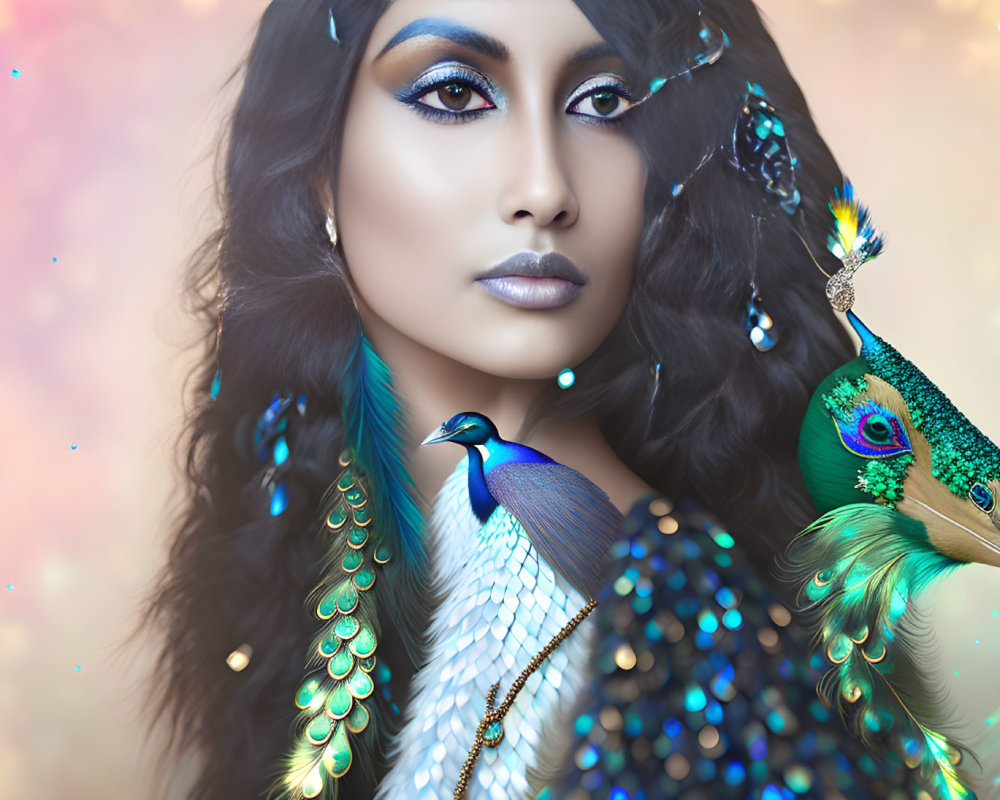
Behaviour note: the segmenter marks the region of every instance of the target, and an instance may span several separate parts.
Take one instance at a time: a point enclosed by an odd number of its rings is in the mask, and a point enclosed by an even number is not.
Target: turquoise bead
[[[504,733],[502,722],[498,721],[494,721],[487,726],[484,732],[483,739],[483,744],[488,747],[495,748],[501,743]]]

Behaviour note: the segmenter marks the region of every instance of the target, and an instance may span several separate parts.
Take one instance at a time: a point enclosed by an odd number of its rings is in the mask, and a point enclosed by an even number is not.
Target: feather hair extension
[[[402,412],[393,393],[390,371],[360,331],[344,380],[342,414],[347,448],[339,460],[344,470],[322,499],[323,536],[328,537],[322,580],[307,600],[307,605],[324,624],[310,645],[306,677],[294,697],[300,712],[294,726],[295,743],[272,795],[280,800],[337,799],[340,781],[351,769],[362,772],[366,781],[373,778],[377,734],[384,711],[374,683],[387,684],[391,673],[375,658],[384,619],[398,621],[397,631],[413,662],[419,663],[422,646],[421,600],[426,594],[420,578],[426,558],[423,542],[423,522],[415,496],[416,489],[403,461]],[[364,753],[356,765],[355,753]]]
[[[393,592],[386,593],[384,613],[388,619],[400,620],[397,630],[413,662],[420,663],[423,643],[418,632],[425,629],[427,587],[425,578],[427,557],[423,539],[424,522],[417,501],[416,489],[403,458],[403,414],[393,390],[390,370],[378,355],[365,335],[360,333],[344,382],[343,415],[346,438],[362,471],[369,477],[380,540],[395,556],[392,568],[387,570],[387,578],[393,583]]]
[[[832,665],[816,688],[821,697],[838,708],[846,724],[872,752],[884,757],[894,754],[916,772],[925,788],[940,800],[974,800],[975,794],[965,786],[956,769],[966,748],[939,732],[947,723],[936,710],[938,698],[917,664],[915,643],[919,635],[913,628],[910,600],[932,582],[961,564],[931,547],[922,524],[883,506],[863,503],[834,508],[794,539],[781,566],[786,577],[798,587],[799,608],[815,631],[816,646]]]

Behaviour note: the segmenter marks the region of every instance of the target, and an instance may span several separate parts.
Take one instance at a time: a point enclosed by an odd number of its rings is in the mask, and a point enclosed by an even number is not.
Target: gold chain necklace
[[[545,660],[597,606],[597,600],[591,599],[549,642],[543,649],[536,654],[514,682],[500,706],[494,709],[494,704],[500,683],[495,683],[488,692],[486,699],[486,711],[477,728],[475,742],[460,772],[458,782],[454,794],[454,800],[465,800],[469,782],[483,746],[495,748],[501,743],[504,734],[502,720],[530,676]]]

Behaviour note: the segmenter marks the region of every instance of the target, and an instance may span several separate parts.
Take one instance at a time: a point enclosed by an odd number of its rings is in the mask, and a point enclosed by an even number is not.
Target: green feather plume
[[[373,590],[391,556],[388,547],[376,543],[371,503],[362,480],[352,464],[349,451],[339,458],[344,471],[326,494],[323,503],[325,535],[329,538],[323,580],[306,602],[324,624],[310,646],[307,667],[309,671],[294,698],[300,712],[294,726],[295,745],[286,762],[282,783],[272,795],[284,800],[321,797],[333,800],[338,796],[338,782],[353,765],[355,752],[373,752],[379,710],[374,698],[375,684],[371,674],[376,668],[376,653],[380,631],[377,599]],[[370,771],[372,759],[364,757],[356,768]]]
[[[816,646],[832,665],[817,687],[820,696],[839,708],[846,724],[874,752],[885,757],[894,754],[915,771],[926,790],[942,800],[972,800],[976,796],[963,783],[956,770],[964,748],[938,731],[947,722],[937,714],[938,699],[918,667],[910,601],[930,583],[961,564],[937,551],[929,542],[923,524],[887,508],[866,502],[837,508],[825,514],[793,541],[782,567],[785,576],[798,587],[799,607],[816,633]]]

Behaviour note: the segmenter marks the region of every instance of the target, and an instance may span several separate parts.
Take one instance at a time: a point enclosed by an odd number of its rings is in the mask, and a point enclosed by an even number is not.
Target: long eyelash
[[[437,122],[452,123],[460,123],[483,116],[487,112],[495,110],[497,104],[494,98],[500,94],[499,90],[479,73],[460,64],[443,65],[420,76],[411,86],[396,93],[397,98],[422,116]],[[463,111],[445,111],[420,102],[420,98],[435,90],[454,83],[468,85],[495,107]]]

